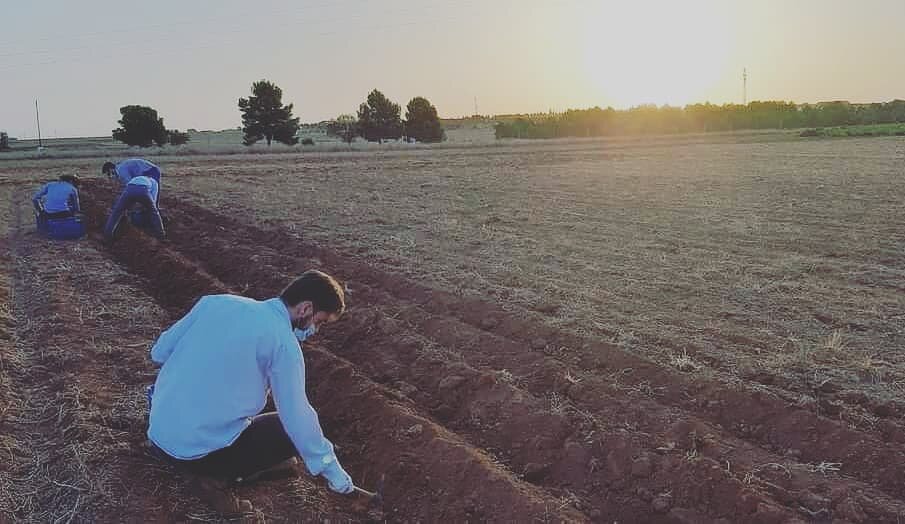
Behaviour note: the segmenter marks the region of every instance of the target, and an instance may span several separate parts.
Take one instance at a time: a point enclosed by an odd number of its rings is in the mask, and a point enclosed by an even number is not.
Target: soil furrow
[[[180,221],[185,220],[192,221],[192,214],[194,217],[196,224],[200,217],[197,215],[204,215],[204,211],[199,209],[190,209],[186,214],[186,216],[180,216]],[[236,224],[233,224],[226,220],[221,217],[213,216],[206,216],[205,219],[221,224],[229,224],[229,229],[235,232],[235,228],[240,227]],[[453,304],[453,298],[447,295],[442,293],[438,293],[437,295],[427,297],[433,299],[438,298],[449,302],[449,304],[443,304],[449,306],[455,306],[457,305],[461,308],[462,304]],[[736,428],[738,432],[746,436],[751,434],[755,434],[759,431],[763,431],[763,427],[758,428],[753,428],[753,430],[746,428]],[[416,303],[420,304],[423,308],[426,305],[436,306],[436,300],[425,300],[425,296],[423,294],[417,298],[421,298]],[[263,256],[254,262],[259,263],[262,259],[278,257],[275,251],[272,253],[265,251]],[[711,409],[716,408],[725,409],[720,405],[720,401],[716,399],[716,404],[711,404],[714,400],[707,400],[706,406],[710,407]],[[259,241],[268,237],[268,234],[262,231],[257,231],[254,237],[259,239]],[[406,290],[397,289],[397,294],[401,294],[410,293],[411,289]],[[786,450],[778,447],[771,443],[770,449],[775,449],[781,452]],[[476,310],[487,312],[487,306],[483,304],[480,304],[481,307]],[[290,238],[283,238],[283,244],[289,242],[293,242],[294,240]],[[798,457],[798,460],[801,460],[801,455],[797,454],[802,453],[799,447],[799,453],[793,453],[793,456]],[[889,481],[885,479],[880,481],[881,487],[889,483]],[[224,264],[223,270],[225,270],[231,265],[222,260],[223,266]],[[509,355],[505,358],[511,358],[511,355],[516,353],[524,349],[523,345],[520,350],[516,350],[516,352]],[[753,403],[755,408],[759,408],[759,401]],[[446,310],[451,310],[456,309],[453,307],[447,307]],[[735,445],[730,445],[728,447],[730,448],[739,447]],[[358,274],[355,276],[358,278],[362,278],[362,275]],[[637,369],[633,368],[633,376],[637,371]],[[212,263],[216,265],[216,262],[209,261],[208,259],[208,263]],[[696,390],[685,390],[688,391],[699,391],[700,387]],[[588,391],[594,392],[593,387]],[[549,339],[547,345],[546,343],[545,347],[549,345],[550,341]],[[508,322],[512,319],[503,319]],[[192,227],[192,224],[188,224],[188,227]],[[237,275],[237,277],[241,279],[242,277]],[[524,334],[522,336],[518,338],[524,338]],[[487,327],[485,324],[482,329]],[[699,408],[702,406],[698,405],[696,406]],[[794,451],[796,448],[790,448]],[[512,343],[510,338],[509,344]],[[567,394],[567,392],[563,392],[563,394]],[[335,262],[332,259],[331,262]],[[423,292],[423,289],[419,290]],[[399,293],[400,290],[403,293]],[[491,331],[495,331],[492,328]],[[581,360],[585,360],[583,357]],[[581,389],[580,387],[575,389]],[[700,404],[697,401],[696,404]],[[887,515],[881,515],[884,516],[889,516]],[[181,205],[178,207],[182,207]],[[494,328],[497,326],[493,326]],[[503,359],[504,361],[507,359]],[[756,464],[752,464],[756,466]]]
[[[328,434],[341,446],[340,457],[349,464],[352,475],[361,482],[375,482],[380,473],[386,473],[388,480],[385,491],[387,516],[395,520],[453,520],[528,521],[539,518],[560,521],[584,521],[587,517],[571,508],[569,501],[564,501],[520,480],[454,434],[422,416],[398,394],[375,384],[357,372],[351,363],[315,347],[308,350],[310,394]],[[148,291],[175,316],[188,309],[200,295],[231,291],[217,279],[204,272],[197,262],[137,232],[129,231],[108,250],[112,256],[131,271],[145,279]],[[93,227],[102,221],[106,207],[90,191],[85,191],[83,205]]]

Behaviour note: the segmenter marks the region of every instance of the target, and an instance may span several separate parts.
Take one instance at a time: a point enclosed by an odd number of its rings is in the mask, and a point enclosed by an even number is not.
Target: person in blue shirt
[[[159,239],[165,238],[165,234],[163,222],[158,206],[159,196],[159,182],[150,176],[138,175],[127,180],[122,192],[114,204],[104,228],[104,237],[108,242],[115,240],[115,233],[125,215],[133,206],[138,205],[142,207],[145,215],[149,218],[151,231]],[[124,180],[112,172],[109,176]]]
[[[79,178],[74,175],[61,175],[58,181],[49,182],[33,195],[32,201],[35,209],[38,214],[39,219],[62,218],[73,216],[80,211],[78,188],[80,184]]]
[[[277,297],[262,301],[233,295],[211,295],[202,297],[186,315],[159,336],[150,353],[153,362],[161,366],[155,383],[149,390],[150,411],[147,435],[151,443],[182,469],[194,474],[226,480],[247,478],[298,456],[312,475],[323,475],[333,491],[346,494],[354,490],[352,479],[340,464],[332,443],[324,436],[317,414],[306,396],[305,367],[300,342],[315,333],[319,326],[337,320],[345,308],[343,289],[332,276],[310,269],[292,282]],[[276,412],[263,413],[270,392]]]
[[[117,177],[123,184],[127,184],[131,179],[140,176],[145,176],[153,179],[159,184],[161,180],[162,173],[158,166],[144,159],[134,158],[122,161],[116,164],[112,162],[105,162],[102,167],[102,174],[109,177]]]

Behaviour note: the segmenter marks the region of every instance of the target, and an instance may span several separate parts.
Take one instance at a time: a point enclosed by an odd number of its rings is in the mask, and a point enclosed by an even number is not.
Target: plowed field
[[[178,475],[144,451],[144,388],[155,376],[146,354],[156,335],[204,294],[227,292],[268,299],[304,269],[319,268],[337,276],[347,288],[348,313],[304,345],[310,396],[344,464],[360,486],[371,487],[385,474],[385,505],[377,517],[357,499],[330,494],[316,479],[272,480],[237,489],[254,504],[257,520],[580,522],[899,522],[905,515],[905,371],[903,367],[905,284],[902,142],[891,139],[745,144],[663,144],[605,149],[589,143],[394,153],[162,159],[168,240],[162,243],[131,229],[113,246],[102,245],[98,233],[117,191],[102,179],[86,180],[80,195],[91,234],[79,242],[50,242],[35,235],[28,194],[39,180],[68,171],[92,177],[103,161],[1,163],[0,209],[7,228],[0,265],[2,357],[0,371],[0,512],[12,519],[41,521],[216,520]]]

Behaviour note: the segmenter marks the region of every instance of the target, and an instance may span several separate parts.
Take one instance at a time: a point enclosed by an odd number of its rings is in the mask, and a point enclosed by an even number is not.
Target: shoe
[[[282,462],[263,470],[242,477],[238,477],[233,480],[233,484],[248,484],[262,480],[275,480],[296,477],[300,475],[298,469],[300,462],[296,457],[290,457]]]
[[[226,483],[210,478],[196,476],[190,483],[191,489],[194,494],[213,509],[225,516],[233,516],[253,513],[254,509],[250,501],[238,498],[226,485]]]

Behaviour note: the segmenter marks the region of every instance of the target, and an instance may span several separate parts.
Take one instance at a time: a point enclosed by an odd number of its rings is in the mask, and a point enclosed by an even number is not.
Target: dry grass
[[[466,294],[487,295],[515,314],[593,338],[614,341],[624,349],[678,369],[718,374],[730,379],[741,365],[753,365],[776,378],[769,387],[796,391],[817,365],[831,366],[834,381],[875,394],[903,395],[873,379],[865,386],[853,370],[880,371],[886,385],[905,379],[897,348],[905,346],[905,321],[900,283],[905,271],[900,255],[905,249],[902,219],[896,205],[905,197],[894,140],[876,139],[830,143],[698,144],[600,150],[596,145],[578,143],[350,156],[269,157],[258,162],[175,160],[171,167],[179,194],[210,207],[248,207],[250,216],[290,224],[306,239],[355,252],[381,266]],[[231,184],[214,183],[217,174],[229,172]],[[683,355],[662,348],[690,348]],[[863,352],[870,350],[875,361],[863,361]]]
[[[840,389],[864,391],[871,398],[905,399],[905,363],[899,349],[905,346],[904,249],[900,142],[890,138],[838,142],[686,143],[679,141],[645,144],[584,141],[496,145],[492,147],[349,153],[158,157],[166,172],[164,190],[208,207],[234,211],[258,220],[281,223],[304,239],[354,253],[376,265],[464,295],[488,297],[516,316],[614,344],[673,369],[771,390],[811,406],[815,371]],[[12,176],[38,179],[68,168],[91,174],[100,168],[97,160],[12,162]],[[620,374],[611,381],[618,387],[656,398],[660,393],[654,385]],[[754,382],[738,375],[744,367],[769,380]],[[569,352],[550,347],[557,358],[569,359]],[[437,352],[436,346],[424,340],[423,352]]]
[[[0,286],[5,303],[0,325],[13,327],[0,335],[13,334],[14,346],[0,350],[0,404],[4,405],[0,425],[0,453],[4,454],[0,479],[0,519],[33,522],[82,522],[117,514],[125,520],[141,520],[175,506],[151,508],[137,501],[146,500],[147,493],[137,486],[155,486],[161,500],[175,501],[181,485],[133,447],[143,439],[146,413],[141,386],[130,386],[146,366],[143,348],[137,354],[124,351],[122,345],[136,344],[136,339],[147,341],[159,325],[149,320],[166,318],[160,309],[144,309],[145,323],[126,333],[115,326],[133,313],[124,304],[140,295],[134,288],[107,297],[102,292],[110,279],[123,278],[123,272],[92,249],[73,243],[52,243],[33,236],[26,199],[17,199],[11,208],[3,205],[0,223],[10,229],[12,257],[4,255]],[[2,202],[11,203],[12,197],[6,192]],[[184,504],[199,504],[187,497]],[[84,333],[92,333],[94,338],[83,338]]]
[[[701,365],[695,362],[693,358],[686,353],[688,352],[683,350],[682,354],[676,354],[672,356],[670,362],[674,368],[684,372],[693,372],[700,369]]]
[[[842,331],[837,329],[830,335],[824,343],[823,348],[828,351],[833,352],[840,352],[845,350],[846,346],[846,342],[843,335]]]

